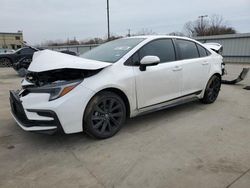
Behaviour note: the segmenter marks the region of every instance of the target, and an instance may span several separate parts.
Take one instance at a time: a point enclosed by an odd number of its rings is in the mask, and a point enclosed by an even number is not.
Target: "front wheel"
[[[126,117],[126,108],[124,103],[122,99],[116,94],[112,92],[106,91],[99,93],[91,99],[91,100],[87,106],[84,116],[83,129],[89,134],[99,139],[104,139],[109,138],[116,134],[121,128],[125,121]]]
[[[10,59],[6,58],[1,58],[0,61],[0,67],[10,67],[12,64]]]
[[[217,98],[218,97],[221,86],[221,78],[219,76],[215,75],[213,75],[208,82],[208,83],[205,90],[204,96],[201,100],[202,103],[206,104],[210,104],[214,102]]]

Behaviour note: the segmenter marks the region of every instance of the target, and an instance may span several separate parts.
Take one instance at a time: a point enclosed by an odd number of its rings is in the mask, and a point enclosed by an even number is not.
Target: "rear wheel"
[[[122,99],[116,94],[112,92],[105,91],[99,93],[91,99],[86,109],[84,117],[83,128],[86,132],[95,137],[99,139],[103,139],[111,137],[117,133],[121,128],[125,121],[126,117],[126,108],[124,103]]]
[[[208,82],[208,83],[205,90],[204,96],[201,100],[201,102],[206,103],[204,104],[209,104],[214,102],[217,98],[221,87],[221,78],[219,76],[215,75],[213,75]]]

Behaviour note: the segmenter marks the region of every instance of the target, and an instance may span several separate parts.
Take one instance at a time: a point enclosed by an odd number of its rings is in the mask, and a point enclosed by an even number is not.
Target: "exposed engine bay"
[[[56,84],[60,82],[70,81],[77,80],[83,80],[83,79],[91,76],[96,74],[102,70],[103,69],[93,70],[89,70],[75,69],[71,69],[67,68],[65,69],[61,69],[48,71],[42,72],[28,72],[28,74],[26,76],[26,81],[32,83],[33,87],[41,87],[49,84]],[[25,85],[22,87],[26,87]]]

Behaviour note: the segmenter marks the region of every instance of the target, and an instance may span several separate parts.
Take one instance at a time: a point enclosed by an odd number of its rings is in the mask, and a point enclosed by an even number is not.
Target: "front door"
[[[181,91],[182,69],[179,65],[179,61],[175,61],[176,57],[174,48],[173,43],[171,39],[159,39],[150,42],[140,49],[134,56],[137,56],[139,61],[146,56],[155,56],[159,57],[161,61],[160,64],[153,66],[148,66],[145,71],[141,71],[138,66],[134,66],[134,71],[136,84],[137,98],[137,103],[138,109],[149,107],[155,105],[180,97]]]

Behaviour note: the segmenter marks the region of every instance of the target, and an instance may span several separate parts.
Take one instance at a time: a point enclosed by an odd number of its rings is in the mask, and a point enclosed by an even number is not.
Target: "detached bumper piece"
[[[222,80],[222,83],[225,84],[233,85],[238,83],[239,82],[240,82],[245,79],[250,69],[250,68],[243,68],[243,69],[239,76],[237,76],[239,77],[235,79],[230,81],[226,80]]]
[[[64,132],[61,125],[59,120],[55,112],[48,110],[38,110],[40,109],[32,110],[27,110],[27,111],[36,113],[41,116],[48,117],[50,117],[54,120],[49,121],[39,120],[29,120],[26,115],[24,109],[17,92],[13,91],[10,91],[10,100],[11,112],[14,118],[19,126],[26,131],[48,134],[53,134],[57,132]]]

